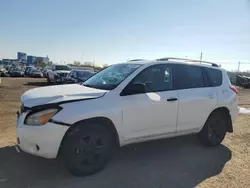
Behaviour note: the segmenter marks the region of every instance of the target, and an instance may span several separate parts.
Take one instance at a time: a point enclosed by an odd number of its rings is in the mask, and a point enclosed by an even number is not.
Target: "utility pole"
[[[83,65],[83,59],[84,53],[82,53],[81,65],[82,63]]]
[[[201,52],[200,59],[200,64],[201,64],[203,53],[204,52]]]
[[[238,74],[240,70],[240,66],[241,62],[239,60],[238,65],[238,72],[237,70]]]

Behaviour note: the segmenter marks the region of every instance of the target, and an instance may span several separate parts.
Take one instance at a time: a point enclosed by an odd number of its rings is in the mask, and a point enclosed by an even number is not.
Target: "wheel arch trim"
[[[221,106],[217,107],[210,112],[205,122],[206,122],[211,115],[213,113],[217,111],[220,111],[228,115],[228,121],[227,128],[227,132],[231,133],[233,132],[232,119],[229,108],[225,106]],[[201,127],[204,128],[202,127],[206,124],[204,123],[205,124]]]
[[[58,153],[59,156],[60,152],[60,151],[63,146],[63,143],[68,134],[75,128],[79,126],[88,126],[88,124],[95,123],[101,124],[107,128],[114,137],[114,141],[115,141],[117,147],[120,147],[120,138],[117,130],[114,124],[111,119],[110,119],[106,117],[101,116],[97,117],[93,117],[81,120],[80,120],[69,126],[69,128],[64,135],[61,141],[60,147]]]

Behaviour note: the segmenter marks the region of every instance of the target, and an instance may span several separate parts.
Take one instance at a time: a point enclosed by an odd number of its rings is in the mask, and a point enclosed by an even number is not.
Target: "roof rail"
[[[161,58],[156,60],[159,61],[163,61],[176,60],[180,60],[190,62],[194,62],[198,63],[209,64],[215,67],[219,67],[219,65],[215,63],[206,61],[195,60],[191,59],[181,58],[169,57],[165,57],[167,58]]]
[[[142,61],[146,59],[131,59],[133,60],[129,60],[129,62],[138,61]]]

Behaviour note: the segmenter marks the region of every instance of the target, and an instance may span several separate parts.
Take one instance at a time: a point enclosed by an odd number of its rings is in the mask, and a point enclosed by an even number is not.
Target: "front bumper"
[[[43,77],[43,74],[33,74],[33,77],[39,77],[37,78]]]
[[[55,82],[60,84],[61,83],[65,83],[66,81],[66,77],[55,77]]]
[[[32,126],[24,125],[21,119],[21,118],[17,121],[17,125],[16,132],[18,142],[18,146],[22,151],[38,156],[46,158],[56,158],[59,150],[62,139],[69,127],[48,122],[47,124],[39,126]]]
[[[20,77],[24,76],[24,74],[14,73],[12,73],[11,76],[16,77]]]

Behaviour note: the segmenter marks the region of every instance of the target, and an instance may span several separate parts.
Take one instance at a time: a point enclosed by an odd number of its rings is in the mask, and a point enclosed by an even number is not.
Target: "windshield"
[[[13,71],[22,71],[22,69],[20,68],[13,68]]]
[[[55,70],[69,70],[70,72],[71,68],[69,66],[61,65],[56,65],[55,68]]]
[[[84,83],[85,86],[91,87],[99,89],[111,90],[115,88],[126,78],[139,67],[142,65],[138,64],[132,64],[126,63],[128,64],[119,64],[113,65],[97,73],[90,78],[86,81]]]

